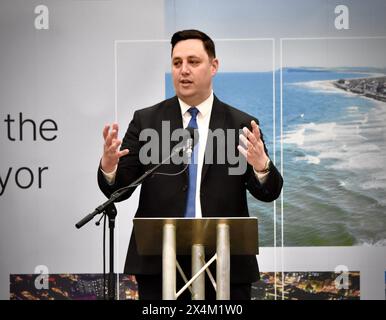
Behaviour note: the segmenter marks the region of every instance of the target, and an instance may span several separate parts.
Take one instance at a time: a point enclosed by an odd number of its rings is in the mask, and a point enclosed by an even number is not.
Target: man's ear
[[[212,74],[213,77],[217,72],[219,67],[219,60],[217,58],[213,58],[211,62]]]

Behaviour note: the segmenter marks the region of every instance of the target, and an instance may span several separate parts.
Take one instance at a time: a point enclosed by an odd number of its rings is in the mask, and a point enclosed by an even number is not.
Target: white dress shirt
[[[196,218],[201,218],[202,216],[200,196],[201,176],[204,159],[205,150],[208,133],[211,112],[212,110],[214,96],[212,91],[209,97],[197,106],[191,106],[187,105],[184,101],[178,98],[181,110],[182,117],[183,123],[183,127],[186,128],[190,121],[192,115],[188,112],[188,108],[195,107],[200,111],[197,115],[197,124],[199,133],[198,152],[197,172],[196,197],[195,202],[196,208],[195,212],[196,214]]]

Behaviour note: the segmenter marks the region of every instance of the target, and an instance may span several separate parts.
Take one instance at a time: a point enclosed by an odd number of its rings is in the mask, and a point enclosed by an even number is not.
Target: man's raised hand
[[[113,123],[110,131],[110,124],[105,125],[103,132],[104,143],[102,160],[101,161],[101,167],[104,172],[108,173],[113,172],[116,168],[121,157],[127,155],[129,152],[128,148],[120,151],[119,148],[122,142],[118,138],[118,134],[119,128],[117,123]]]
[[[264,149],[264,145],[261,139],[260,129],[255,121],[251,121],[252,133],[248,128],[244,127],[242,132],[245,134],[240,135],[240,141],[243,143],[244,147],[240,145],[238,146],[238,150],[242,153],[247,160],[250,165],[257,171],[261,171],[264,169],[268,159]]]

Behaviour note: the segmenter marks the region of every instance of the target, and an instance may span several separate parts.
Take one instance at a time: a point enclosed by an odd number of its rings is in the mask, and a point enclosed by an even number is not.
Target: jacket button
[[[188,187],[188,185],[184,185],[182,188],[183,193],[184,192],[187,191]]]

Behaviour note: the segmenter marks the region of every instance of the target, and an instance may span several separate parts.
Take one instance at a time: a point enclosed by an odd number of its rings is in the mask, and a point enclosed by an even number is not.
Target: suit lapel
[[[178,99],[176,96],[171,99],[168,102],[165,109],[165,119],[162,120],[165,121],[170,121],[170,127],[171,133],[175,130],[183,127],[181,111]]]
[[[224,128],[225,124],[225,112],[224,105],[219,101],[215,95],[214,98],[213,103],[209,125],[209,130],[213,132],[215,130],[219,128]],[[201,178],[201,183],[203,182],[208,171],[211,165],[210,163],[206,163],[206,159],[214,159],[213,155],[214,156],[217,152],[217,147],[215,143],[211,144],[207,143],[206,146],[204,161]],[[212,144],[213,148],[209,148]],[[209,131],[208,136],[209,138]]]
[[[169,121],[170,123],[170,133],[171,135],[174,131],[174,130],[183,128],[183,124],[181,112],[181,108],[177,97],[177,95],[169,100],[165,106],[165,112],[162,121]],[[177,145],[178,141],[170,141],[170,150],[171,152],[176,145]],[[188,170],[185,170],[184,173],[185,178],[187,184],[188,174]],[[182,164],[177,166],[180,168],[180,170],[184,169]]]

